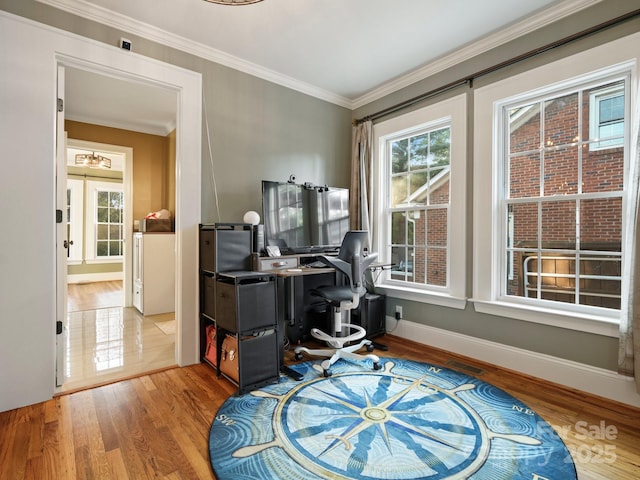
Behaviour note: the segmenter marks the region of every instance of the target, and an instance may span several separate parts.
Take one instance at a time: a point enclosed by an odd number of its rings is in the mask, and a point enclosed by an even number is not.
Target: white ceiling
[[[135,37],[144,37],[231,67],[348,108],[355,108],[406,86],[427,76],[602,0],[266,0],[252,5],[225,6],[198,0],[37,0],[130,33],[134,52],[136,47]],[[168,109],[166,92],[133,89],[125,85],[112,96],[105,96],[115,85],[105,88],[113,79],[89,82],[72,71],[67,77],[74,87],[67,112],[85,120],[103,108],[124,109],[138,107],[127,118],[155,122],[148,129],[162,128],[175,117],[175,101]],[[101,94],[82,91],[84,87],[96,89],[99,83]],[[76,90],[82,97],[82,102],[75,102]]]

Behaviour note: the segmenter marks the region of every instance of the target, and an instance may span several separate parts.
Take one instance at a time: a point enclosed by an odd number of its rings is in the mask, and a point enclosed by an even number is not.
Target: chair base
[[[373,351],[373,342],[367,339],[363,339],[357,344],[338,348],[316,349],[311,349],[300,346],[295,348],[295,356],[296,360],[301,360],[303,352],[312,356],[328,357],[318,365],[314,365],[314,369],[318,370],[322,375],[326,377],[330,376],[330,367],[340,359],[363,360],[368,359],[373,361],[373,370],[378,370],[381,368],[379,356],[372,354],[360,354],[354,353],[366,345],[368,351]]]

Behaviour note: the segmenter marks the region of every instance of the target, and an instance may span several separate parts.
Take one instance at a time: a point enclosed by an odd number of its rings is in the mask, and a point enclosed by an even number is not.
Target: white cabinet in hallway
[[[144,316],[171,312],[175,311],[175,233],[135,233],[133,249],[133,304]]]

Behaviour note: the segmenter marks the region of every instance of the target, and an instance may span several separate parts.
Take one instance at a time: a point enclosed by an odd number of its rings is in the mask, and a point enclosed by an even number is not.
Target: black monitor
[[[277,245],[283,253],[304,253],[325,252],[339,249],[345,234],[349,229],[349,190],[344,188],[330,187],[317,187],[307,184],[299,184],[262,180],[263,219],[264,223],[265,246]]]

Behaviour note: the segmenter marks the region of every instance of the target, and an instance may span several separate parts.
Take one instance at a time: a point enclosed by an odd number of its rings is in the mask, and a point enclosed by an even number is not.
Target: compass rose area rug
[[[332,375],[325,378],[313,368],[313,361],[291,367],[305,375],[300,382],[282,376],[280,382],[243,395],[230,397],[217,412],[210,431],[209,448],[212,467],[218,480],[265,479],[376,479],[473,479],[572,480],[577,478],[574,462],[564,443],[549,424],[518,400],[492,385],[470,376],[435,365],[392,358],[381,358],[382,369],[374,371],[371,362],[340,361],[332,366]]]

